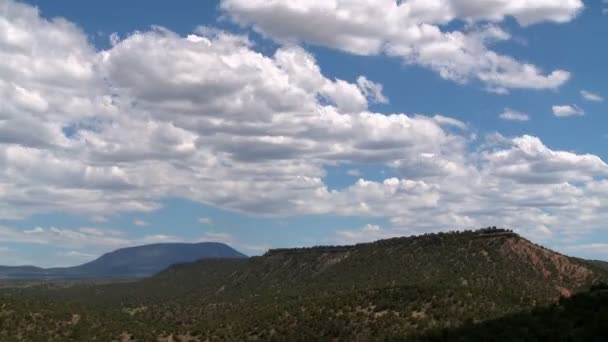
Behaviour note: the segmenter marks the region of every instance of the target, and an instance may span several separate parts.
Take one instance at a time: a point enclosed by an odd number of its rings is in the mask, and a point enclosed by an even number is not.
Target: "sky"
[[[83,263],[116,248],[159,242],[222,241],[249,255],[258,255],[273,247],[349,244],[405,235],[496,226],[512,229],[530,240],[569,255],[608,260],[608,67],[608,47],[601,38],[608,34],[608,1],[482,0],[323,0],[115,1],[0,1],[0,259],[4,265],[68,266]]]

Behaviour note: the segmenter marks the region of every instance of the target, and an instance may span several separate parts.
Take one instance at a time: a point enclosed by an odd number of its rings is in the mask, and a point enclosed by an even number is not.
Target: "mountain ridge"
[[[0,297],[11,312],[23,312],[15,317],[26,317],[35,311],[41,336],[30,330],[27,318],[5,326],[3,332],[8,336],[25,336],[33,340],[50,332],[59,340],[67,335],[83,339],[119,340],[123,336],[138,340],[170,340],[170,336],[184,336],[191,340],[330,340],[343,341],[392,340],[413,340],[458,327],[475,328],[479,322],[499,321],[504,317],[528,317],[526,313],[572,298],[608,280],[608,271],[595,262],[569,257],[552,251],[509,231],[490,228],[479,231],[451,232],[396,238],[348,246],[321,246],[305,248],[274,249],[261,256],[232,259],[205,259],[187,263],[174,264],[156,275],[135,282],[103,284],[79,284],[64,288],[36,287],[0,290]],[[64,325],[75,315],[81,319],[75,327]]]
[[[45,268],[33,266],[0,266],[0,279],[23,280],[50,279],[90,279],[97,278],[101,279],[118,278],[139,278],[149,276],[161,271],[173,264],[193,261],[206,258],[242,258],[247,257],[226,244],[215,242],[203,242],[199,243],[159,243],[121,248],[104,254],[92,261],[79,265],[67,267],[59,267]]]

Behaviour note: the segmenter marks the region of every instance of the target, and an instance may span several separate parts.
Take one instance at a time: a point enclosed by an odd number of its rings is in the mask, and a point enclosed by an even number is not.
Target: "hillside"
[[[150,276],[163,270],[173,264],[188,262],[209,258],[242,258],[246,256],[222,243],[205,242],[196,244],[174,243],[154,244],[120,249],[106,254],[93,261],[78,266],[61,268],[51,268],[45,269],[31,266],[15,267],[0,266],[0,279],[26,280],[43,279],[98,279],[121,278],[138,278]]]
[[[608,341],[608,330],[606,326],[608,322],[608,286],[604,285],[593,288],[587,292],[577,294],[569,298],[564,298],[558,303],[545,307],[538,308],[529,312],[519,313],[493,320],[477,323],[469,323],[457,328],[447,329],[428,334],[424,339],[428,341],[488,341],[492,340],[505,341],[521,341],[525,340],[544,341]]]
[[[401,286],[434,287],[450,287],[492,290],[513,296],[548,302],[577,291],[589,285],[605,274],[604,270],[590,262],[567,257],[534,244],[509,231],[498,231],[491,233],[467,232],[462,233],[434,234],[414,237],[396,238],[352,246],[321,247],[271,250],[263,256],[239,261],[204,260],[193,264],[175,266],[153,278],[141,283],[151,286],[170,286],[175,282],[184,284],[178,279],[199,279],[204,289],[208,285],[212,291],[215,285],[211,279],[215,279],[224,286],[223,296],[247,292],[263,292],[299,295],[308,291],[318,294],[320,288],[327,292],[361,290]],[[231,274],[223,274],[222,269]]]
[[[352,246],[272,250],[262,256],[243,259],[211,259],[173,266],[153,277],[131,284],[85,285],[62,289],[42,288],[3,290],[4,310],[14,312],[1,328],[8,337],[25,330],[30,338],[37,338],[36,329],[27,330],[27,316],[36,311],[36,327],[64,327],[54,330],[57,337],[71,335],[86,340],[97,337],[107,341],[120,335],[145,340],[172,335],[188,336],[202,340],[358,340],[408,338],[424,338],[427,334],[522,313],[554,304],[560,299],[588,290],[592,285],[608,279],[608,272],[593,263],[559,254],[539,246],[509,231],[491,229],[475,232],[437,234],[385,240]],[[78,322],[71,325],[65,323],[78,316]]]
[[[608,262],[604,261],[594,260],[590,261],[595,264],[595,265],[608,271]]]

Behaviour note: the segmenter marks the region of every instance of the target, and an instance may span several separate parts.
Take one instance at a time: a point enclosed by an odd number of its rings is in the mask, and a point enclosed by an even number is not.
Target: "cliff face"
[[[502,251],[506,256],[513,255],[517,256],[525,263],[536,269],[547,280],[553,280],[559,283],[568,284],[574,288],[578,288],[593,281],[597,276],[593,271],[589,264],[582,264],[577,260],[538,246],[526,240],[519,238],[509,238],[503,246]],[[566,293],[572,289],[566,289]]]

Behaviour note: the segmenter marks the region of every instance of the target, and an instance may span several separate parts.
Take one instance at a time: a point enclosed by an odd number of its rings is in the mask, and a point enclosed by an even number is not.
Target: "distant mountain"
[[[565,256],[537,245],[510,231],[497,229],[435,234],[391,239],[356,245],[271,250],[263,256],[237,259],[210,259],[175,265],[156,275],[137,282],[102,285],[77,285],[69,288],[51,289],[44,287],[0,291],[5,311],[22,312],[11,317],[19,324],[5,326],[5,336],[21,336],[33,340],[48,334],[48,327],[62,327],[52,331],[79,340],[129,340],[168,340],[180,337],[189,340],[333,340],[337,341],[412,340],[445,336],[443,331],[455,331],[468,337],[468,327],[514,315],[523,315],[577,295],[608,279],[608,273],[603,264]],[[44,311],[45,316],[35,316],[39,330],[31,329],[27,316]],[[65,313],[82,318],[76,326],[67,326]],[[551,329],[551,320],[540,319],[535,329],[542,330],[544,324]],[[450,330],[467,326],[467,330]]]
[[[247,256],[224,244],[212,242],[205,242],[196,244],[174,243],[154,244],[120,249],[106,254],[95,260],[78,266],[70,267],[45,269],[32,266],[20,266],[14,267],[0,266],[0,279],[21,279],[25,280],[44,279],[97,279],[120,278],[137,278],[149,276],[159,272],[176,263],[192,262],[200,259],[235,258],[243,258]]]

